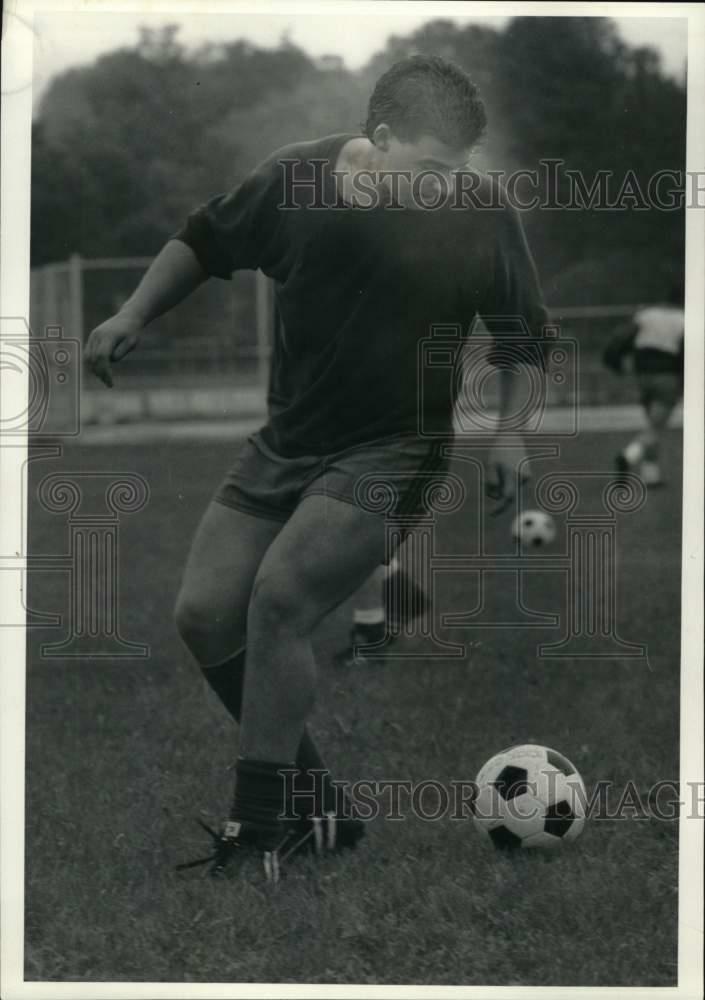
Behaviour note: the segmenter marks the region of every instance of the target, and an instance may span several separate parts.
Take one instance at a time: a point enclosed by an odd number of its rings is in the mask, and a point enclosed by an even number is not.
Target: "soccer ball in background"
[[[584,828],[586,795],[583,781],[574,765],[560,753],[544,746],[529,744],[508,748],[493,756],[481,769],[476,778],[476,793],[473,803],[473,822],[482,837],[499,849],[524,848],[554,848],[576,840]]]
[[[552,516],[542,511],[530,510],[517,515],[512,524],[512,537],[523,545],[529,547],[536,548],[548,546],[556,539],[556,526]]]

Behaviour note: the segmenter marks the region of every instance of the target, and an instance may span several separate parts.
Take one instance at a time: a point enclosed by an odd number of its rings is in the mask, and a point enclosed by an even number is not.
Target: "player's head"
[[[408,171],[415,175],[425,170],[434,170],[445,176],[465,165],[474,146],[483,135],[486,125],[485,109],[476,86],[465,72],[454,64],[435,56],[414,55],[396,63],[380,77],[370,98],[364,132],[376,148],[383,168],[390,171]]]

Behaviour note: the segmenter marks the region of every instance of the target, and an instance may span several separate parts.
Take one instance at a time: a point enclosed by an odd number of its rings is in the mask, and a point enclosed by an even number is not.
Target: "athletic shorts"
[[[432,479],[437,482],[447,468],[447,460],[442,457],[442,442],[420,438],[416,435],[402,434],[378,439],[328,455],[286,458],[273,451],[257,432],[248,438],[215,494],[214,501],[259,517],[286,522],[305,497],[315,495],[327,496],[368,510],[374,509],[387,516],[403,518],[403,526],[412,527],[413,519],[425,514],[424,495]],[[391,484],[392,490],[385,490],[384,482]]]
[[[636,377],[642,405],[647,408],[654,402],[659,403],[665,407],[671,409],[675,406],[682,394],[682,383],[679,374],[668,372],[637,372]]]

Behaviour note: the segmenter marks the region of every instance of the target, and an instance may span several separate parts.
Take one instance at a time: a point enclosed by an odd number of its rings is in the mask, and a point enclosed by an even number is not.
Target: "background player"
[[[631,322],[617,331],[604,353],[603,359],[606,366],[621,376],[630,369],[636,380],[648,425],[617,455],[616,466],[619,473],[634,472],[639,473],[646,485],[653,487],[664,485],[659,461],[662,434],[675,407],[682,395],[684,371],[684,319],[682,286],[678,285],[673,287],[664,303],[637,310]]]

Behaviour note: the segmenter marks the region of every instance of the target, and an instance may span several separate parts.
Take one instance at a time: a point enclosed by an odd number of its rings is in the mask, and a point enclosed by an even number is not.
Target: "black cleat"
[[[326,818],[328,837],[330,837],[331,824],[335,831],[333,839],[328,841],[327,850],[332,851],[355,848],[365,833],[365,824],[362,820],[349,816],[340,817],[333,813],[327,813]]]
[[[313,800],[306,806],[302,806],[302,810],[299,814],[299,821],[304,828],[316,822],[309,817],[313,816],[322,816],[326,839],[326,851],[354,848],[365,833],[365,822],[356,817],[354,803],[348,792],[341,788],[325,790],[319,786],[313,793]],[[294,789],[300,805],[303,801],[303,796],[311,794],[311,790],[298,787]]]
[[[175,870],[184,870],[208,864],[208,874],[215,878],[225,877],[235,862],[259,854],[262,861],[266,880],[275,883],[282,877],[282,866],[297,853],[313,853],[318,855],[335,850],[339,847],[353,846],[364,833],[364,829],[357,830],[357,824],[362,825],[361,820],[338,819],[333,812],[325,816],[303,821],[279,822],[276,827],[262,827],[252,823],[227,820],[220,835],[200,819],[199,823],[213,839],[213,853],[205,857],[177,865]]]
[[[373,661],[378,658],[378,651],[373,647],[377,646],[381,655],[396,638],[390,631],[387,622],[383,620],[373,625],[354,623],[351,629],[348,647],[342,654],[344,665],[349,666]]]
[[[402,568],[394,570],[385,585],[385,598],[384,619],[372,624],[354,622],[351,630],[348,648],[341,656],[345,666],[353,666],[357,663],[370,662],[383,657],[385,652],[411,622],[427,613],[429,606],[429,599],[423,590]]]

